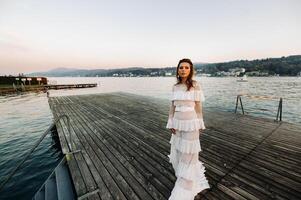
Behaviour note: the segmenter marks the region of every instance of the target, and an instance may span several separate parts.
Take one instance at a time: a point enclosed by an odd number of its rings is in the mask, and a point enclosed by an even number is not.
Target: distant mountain
[[[28,74],[26,75],[33,76],[41,76],[54,77],[58,77],[75,76],[86,76],[92,72],[92,71],[96,71],[94,70],[79,69],[73,68],[57,68],[44,72],[36,72]],[[96,70],[99,72],[104,71],[101,69]]]
[[[68,76],[75,77],[79,76],[84,77],[107,76],[112,76],[115,74],[127,74],[142,75],[140,76],[155,74],[164,76],[165,72],[175,71],[175,66],[171,66],[173,67],[158,68],[154,68],[132,67],[125,68],[105,69],[96,69],[90,70],[86,69],[68,68],[58,68],[52,69],[48,71],[42,72],[35,72],[27,74],[25,75],[32,76],[36,76],[57,77],[66,77]],[[194,62],[195,69],[200,69],[200,68],[209,63],[196,62],[195,64]]]
[[[74,71],[78,70],[82,70],[81,69],[73,68],[65,68],[61,67],[63,68],[57,68],[47,71],[50,72],[58,72],[62,73]]]
[[[114,74],[128,73],[140,71],[148,70],[147,68],[137,67],[129,67],[131,68],[105,69],[95,69],[91,70],[85,69],[65,68],[57,68],[44,72],[36,72],[25,75],[32,76],[38,76],[57,77],[66,77],[68,76],[75,77],[79,76],[84,77],[106,76],[111,76]]]

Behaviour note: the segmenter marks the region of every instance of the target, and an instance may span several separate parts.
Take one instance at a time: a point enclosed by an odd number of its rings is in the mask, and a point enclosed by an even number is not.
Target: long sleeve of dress
[[[195,111],[197,115],[197,117],[200,121],[201,127],[201,129],[205,129],[205,127],[203,119],[203,109],[202,102],[206,101],[205,100],[205,99],[201,85],[198,82],[195,87]]]
[[[203,119],[202,104],[200,101],[196,101],[195,104],[195,109],[197,116],[199,119]]]
[[[166,128],[172,128],[172,119],[174,115],[175,109],[174,101],[172,100],[170,104],[169,114],[168,119],[168,124],[167,122]],[[174,89],[174,87],[172,90],[173,93]]]

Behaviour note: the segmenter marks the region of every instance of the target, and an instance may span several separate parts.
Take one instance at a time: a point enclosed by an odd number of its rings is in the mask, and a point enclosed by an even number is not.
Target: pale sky
[[[66,67],[90,69],[101,68],[105,69],[127,67],[166,67],[175,66],[179,59],[186,57],[191,58],[193,62],[221,62],[242,59],[256,59],[301,54],[301,0],[207,0],[187,0],[183,1],[171,0],[109,0],[105,1],[95,0],[0,0],[0,74],[12,74],[45,71],[59,67]]]

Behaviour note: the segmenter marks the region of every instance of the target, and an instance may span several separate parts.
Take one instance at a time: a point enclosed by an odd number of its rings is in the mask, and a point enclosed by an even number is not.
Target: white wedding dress
[[[169,161],[173,166],[177,180],[169,198],[169,200],[193,200],[198,193],[205,189],[210,188],[208,181],[205,176],[205,168],[199,158],[199,153],[201,149],[199,138],[199,129],[205,129],[205,127],[202,114],[201,103],[205,100],[201,86],[196,80],[188,92],[185,84],[174,85],[172,91],[171,104],[168,121],[166,127],[167,129],[173,128],[176,130],[176,134],[172,134],[170,141],[171,147],[169,156]]]

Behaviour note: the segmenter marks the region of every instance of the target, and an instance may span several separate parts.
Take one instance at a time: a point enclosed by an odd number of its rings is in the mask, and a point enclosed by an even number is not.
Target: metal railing
[[[64,117],[67,119],[67,124],[70,137],[70,144],[71,144],[71,139],[70,124],[70,120],[68,116],[64,114],[62,115],[60,115],[51,125],[44,133],[40,138],[33,146],[31,149],[26,155],[23,159],[12,171],[4,180],[1,184],[0,187],[0,191],[1,191],[9,180],[14,176],[17,171],[24,163],[42,141],[45,137],[54,127],[58,121]],[[70,150],[71,151],[72,151],[71,146],[72,145],[69,146]]]
[[[282,121],[282,108],[283,102],[282,98],[280,98],[277,112],[276,121],[278,121],[278,117],[279,117],[279,121]]]
[[[238,106],[238,101],[240,101],[240,103],[243,115],[244,115],[244,110],[241,98],[241,95],[237,95],[236,103],[235,112],[236,114]]]
[[[245,113],[242,101],[242,98],[240,97],[244,96],[253,98],[258,99],[264,100],[269,99],[275,99],[275,97],[266,96],[250,95],[237,95],[236,102],[235,113],[237,113],[238,106],[240,103],[240,105],[242,112],[243,116]],[[282,110],[283,100],[280,96],[278,107],[277,113],[275,121],[282,121]],[[265,111],[270,111],[267,109],[259,109]]]

